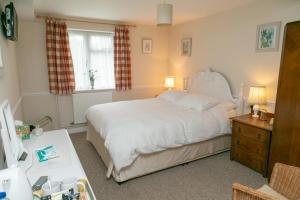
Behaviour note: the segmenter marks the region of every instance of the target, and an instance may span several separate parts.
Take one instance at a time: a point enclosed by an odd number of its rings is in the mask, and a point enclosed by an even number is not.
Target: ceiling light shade
[[[173,11],[173,6],[172,4],[162,3],[164,4],[159,4],[157,7],[157,25],[160,26],[172,25]]]

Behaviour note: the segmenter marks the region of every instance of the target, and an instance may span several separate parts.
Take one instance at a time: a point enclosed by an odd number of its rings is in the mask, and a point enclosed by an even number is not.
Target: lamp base
[[[253,113],[252,117],[254,118],[258,118],[259,117],[258,113],[259,109],[259,105],[254,105],[253,108]]]
[[[250,105],[250,114],[253,115],[254,114],[253,107],[255,105]]]

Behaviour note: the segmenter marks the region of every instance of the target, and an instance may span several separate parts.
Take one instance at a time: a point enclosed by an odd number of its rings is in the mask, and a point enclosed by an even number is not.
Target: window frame
[[[104,52],[104,50],[98,50],[100,51],[94,50],[92,49],[90,44],[91,36],[94,33],[102,33],[110,35],[113,37],[114,37],[114,31],[104,30],[98,30],[82,29],[72,28],[68,28],[67,31],[69,35],[71,31],[72,32],[81,33],[83,36],[84,34],[84,41],[86,44],[85,52],[86,54],[86,69],[89,70],[91,65],[91,53]],[[76,86],[76,79],[75,81],[75,89],[74,93],[85,93],[90,92],[109,91],[114,91],[115,89],[115,84],[114,84],[112,88],[97,88],[93,89],[89,88],[83,89],[77,89]],[[112,51],[114,57],[114,46],[112,46]],[[70,46],[70,50],[71,52],[71,48]],[[75,69],[74,72],[75,74]],[[114,82],[115,83],[115,79]]]

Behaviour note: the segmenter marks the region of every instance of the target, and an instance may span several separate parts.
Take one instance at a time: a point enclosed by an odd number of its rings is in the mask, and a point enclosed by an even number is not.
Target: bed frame
[[[127,180],[148,174],[192,161],[209,156],[230,150],[231,142],[231,138],[230,134],[228,134],[202,142],[182,146],[182,147],[168,149],[160,152],[149,154],[140,155],[130,166],[123,168],[118,172],[114,170],[113,164],[109,155],[104,145],[104,141],[90,123],[88,123],[88,127],[87,140],[91,142],[102,159],[108,170],[106,175],[108,179],[112,175],[116,182],[123,182]]]
[[[148,174],[171,167],[189,162],[223,152],[230,150],[231,142],[231,137],[230,133],[226,133],[221,136],[204,141],[162,151],[150,154],[139,155],[137,159],[129,166],[122,169],[119,172],[115,170],[109,154],[104,145],[104,141],[91,123],[88,120],[87,140],[91,142],[102,159],[108,170],[106,175],[108,179],[112,175],[116,182],[123,182],[128,180],[134,178]],[[239,114],[243,112],[243,86],[241,85],[238,99],[233,97],[227,80],[218,72],[213,72],[209,69],[198,73],[193,78],[189,87],[189,92],[205,94],[225,101],[232,101],[236,103],[237,107],[237,113]]]

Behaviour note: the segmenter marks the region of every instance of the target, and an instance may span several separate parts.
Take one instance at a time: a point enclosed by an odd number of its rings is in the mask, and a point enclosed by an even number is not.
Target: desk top
[[[268,117],[266,121],[261,120],[258,118],[253,118],[251,115],[247,114],[245,115],[243,115],[231,118],[233,122],[234,121],[239,122],[248,125],[263,129],[270,131],[272,131],[273,127],[269,122],[271,117]]]
[[[65,129],[46,132],[39,136],[32,135],[31,139],[23,141],[24,146],[28,151],[28,156],[32,156],[32,163],[30,168],[25,172],[28,177],[29,181],[32,186],[40,176],[49,176],[51,180],[61,181],[62,179],[72,177],[83,178],[87,180],[87,177],[81,164],[74,147],[72,143],[68,133]],[[40,163],[36,157],[35,150],[44,147],[48,145],[52,145],[55,147],[59,157]]]

